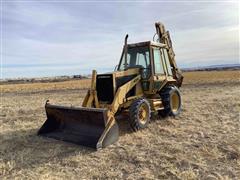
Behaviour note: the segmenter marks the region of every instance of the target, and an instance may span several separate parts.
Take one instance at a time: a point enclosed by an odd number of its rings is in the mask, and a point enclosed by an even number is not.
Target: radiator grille
[[[113,78],[112,74],[101,74],[103,75],[99,74],[101,75],[97,75],[97,80],[96,85],[98,100],[101,101],[109,103],[112,103],[114,97],[113,90]]]

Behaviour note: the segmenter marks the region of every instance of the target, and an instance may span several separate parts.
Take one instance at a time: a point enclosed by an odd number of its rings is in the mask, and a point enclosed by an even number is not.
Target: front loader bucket
[[[94,108],[72,107],[68,107],[53,105],[46,103],[45,107],[46,111],[47,119],[43,125],[38,132],[38,135],[44,136],[85,146],[89,147],[96,148],[96,149],[105,147],[113,143],[118,140],[119,133],[118,126],[114,119],[108,121],[107,113],[107,109]]]

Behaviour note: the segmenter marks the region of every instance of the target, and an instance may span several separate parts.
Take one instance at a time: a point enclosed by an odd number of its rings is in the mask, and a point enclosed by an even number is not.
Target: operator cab
[[[166,47],[166,45],[161,43],[149,41],[145,41],[147,42],[143,42],[132,44],[128,44],[127,47],[127,57],[125,61],[125,54],[124,50],[123,50],[119,65],[118,66],[118,71],[123,71],[132,68],[140,68],[141,73],[144,80],[148,79],[152,76],[161,76],[163,75],[172,76],[172,68],[170,64],[168,53]]]

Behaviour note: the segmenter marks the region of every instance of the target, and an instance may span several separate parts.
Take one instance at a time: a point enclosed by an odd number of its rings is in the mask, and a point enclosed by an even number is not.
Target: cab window
[[[162,50],[163,51],[163,55],[166,65],[169,77],[170,76],[172,76],[172,71],[169,59],[169,56],[167,51],[164,47]]]
[[[121,59],[121,63],[119,67],[119,70],[124,70],[125,68],[125,56],[124,51]],[[129,64],[130,60],[130,56],[128,53],[127,55],[126,68]]]
[[[127,61],[125,65],[125,56],[123,53],[121,60],[119,68],[119,70],[124,70],[128,68],[140,67],[141,68],[149,68],[150,66],[150,61],[149,48],[147,47],[136,47],[132,48],[129,48],[127,54]]]
[[[160,49],[153,49],[154,59],[154,64],[155,74],[165,74],[164,71],[163,63],[161,54]]]
[[[127,54],[127,60],[125,65],[125,58],[124,51],[120,62],[119,69],[120,70],[125,70],[131,68],[140,68],[142,73],[142,78],[145,79],[149,78],[151,74],[151,70],[150,59],[149,47],[136,47],[132,48],[129,48]]]

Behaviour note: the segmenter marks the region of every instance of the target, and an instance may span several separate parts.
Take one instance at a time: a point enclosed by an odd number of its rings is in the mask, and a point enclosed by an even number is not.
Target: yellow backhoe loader
[[[50,104],[48,100],[45,106],[47,119],[38,132],[38,135],[44,136],[99,149],[118,141],[119,131],[118,125],[115,119],[115,113],[125,112],[129,113],[129,122],[133,130],[136,131],[145,128],[148,124],[150,120],[152,112],[158,112],[160,116],[177,116],[181,110],[181,98],[179,88],[182,85],[183,77],[175,62],[175,57],[169,32],[165,30],[163,23],[155,22],[156,32],[153,41],[149,41],[131,44],[127,43],[128,34],[125,38],[125,42],[119,64],[114,72],[103,74],[99,74],[93,69],[91,87],[88,91],[82,103],[82,107],[68,107]]]

